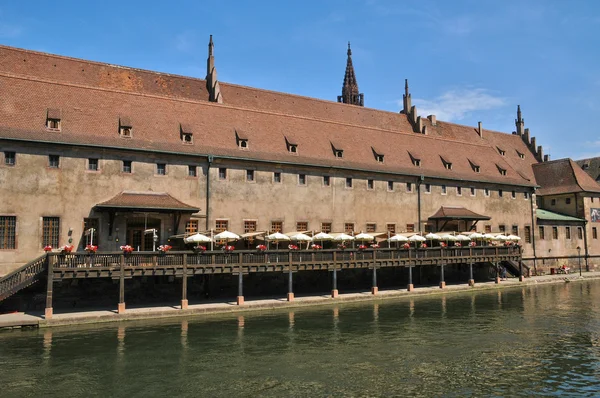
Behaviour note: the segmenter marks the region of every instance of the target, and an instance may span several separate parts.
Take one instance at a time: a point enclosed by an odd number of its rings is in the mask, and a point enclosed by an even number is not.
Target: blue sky
[[[141,68],[205,78],[208,36],[214,34],[216,63],[221,81],[332,100],[340,94],[346,59],[347,41],[352,43],[353,59],[360,90],[365,93],[365,106],[397,112],[401,108],[404,79],[408,78],[413,100],[421,115],[436,114],[438,119],[475,126],[481,120],[484,128],[513,132],[517,104],[521,105],[526,125],[552,159],[600,156],[600,133],[594,118],[600,111],[600,1],[505,0],[493,1],[474,0],[432,1],[377,0],[223,1],[126,2],[122,1],[83,2],[76,1],[0,2],[0,44]]]

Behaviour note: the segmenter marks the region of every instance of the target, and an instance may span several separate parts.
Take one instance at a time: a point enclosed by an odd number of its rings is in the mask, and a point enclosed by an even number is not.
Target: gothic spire
[[[350,45],[350,42],[348,42],[347,58],[347,62],[342,90],[342,95],[338,97],[338,102],[340,102],[348,104],[352,104],[360,106],[364,106],[364,95],[359,92],[358,86],[352,62],[352,53]]]
[[[408,79],[405,79],[405,92],[403,95],[403,109],[401,113],[407,114],[407,116],[410,112],[412,106],[411,99],[411,95],[409,91]]]
[[[520,105],[518,105],[517,112],[517,119],[515,119],[515,123],[516,129],[517,134],[521,136],[525,133],[524,126],[524,120],[522,117],[521,108],[520,110]]]
[[[215,66],[215,62],[213,53],[214,45],[212,35],[210,37],[208,47],[207,69],[206,82],[207,88],[209,95],[209,101],[213,102],[222,103],[223,99],[221,94],[220,87]]]

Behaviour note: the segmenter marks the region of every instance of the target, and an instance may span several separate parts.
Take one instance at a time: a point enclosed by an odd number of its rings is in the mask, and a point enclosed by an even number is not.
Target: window
[[[384,162],[384,155],[379,154],[375,154],[375,158],[377,162],[382,163]]]
[[[166,175],[166,164],[162,163],[157,163],[157,169],[156,174],[159,175]]]
[[[227,176],[227,169],[225,168],[219,168],[219,180],[226,180]]]
[[[501,190],[498,190],[498,195],[499,197],[503,197],[503,190],[499,189]]]
[[[281,221],[272,221],[271,224],[271,229],[270,233],[281,232],[282,232],[282,226],[283,222]]]
[[[49,155],[49,167],[52,168],[59,168],[60,162],[60,157],[57,155]]]
[[[354,232],[354,223],[345,223],[344,226],[344,232],[347,234],[353,234]]]
[[[60,221],[60,217],[43,217],[42,240],[42,247],[49,246],[55,248],[59,247],[59,239]]]
[[[276,183],[281,183],[281,172],[274,172],[273,177],[273,182]]]
[[[323,176],[323,186],[330,186],[330,176]]]
[[[181,139],[184,144],[193,144],[193,135],[190,133],[181,133]]]
[[[428,223],[427,222],[424,226],[424,231],[425,233],[429,233],[433,231],[433,225]]]
[[[199,221],[194,219],[191,219],[186,222],[185,231],[185,233],[189,235],[199,232],[199,227],[198,229],[199,223]]]
[[[189,165],[188,168],[188,176],[191,177],[197,177],[197,166]]]
[[[248,147],[248,140],[246,139],[239,138],[238,141],[238,147],[241,149],[247,149]]]
[[[524,232],[525,236],[525,243],[531,243],[531,227],[529,226],[525,226]]]
[[[554,206],[556,205],[556,199],[551,199],[551,205]]]
[[[124,138],[131,138],[132,136],[132,131],[131,127],[129,127],[121,126],[119,130],[119,135]]]
[[[565,238],[567,239],[571,239],[571,229],[568,225],[566,228],[565,226]]]
[[[541,240],[545,240],[545,230],[544,226],[539,226],[539,235]]]
[[[597,227],[592,227],[592,237],[593,239],[597,239],[598,238],[597,231]]]
[[[368,180],[367,181],[367,189],[370,190],[374,189],[374,180],[370,179]]]
[[[577,227],[578,237],[579,240],[583,239],[583,228],[581,227]]]
[[[567,205],[571,204],[571,198],[566,198],[565,200]]]
[[[5,165],[10,166],[14,166],[16,163],[16,153],[14,152],[4,152],[5,157],[4,161]]]
[[[409,232],[415,232],[415,225],[413,224],[406,224],[406,231]]]
[[[216,220],[215,223],[215,232],[218,233],[228,230],[228,220]]]
[[[297,152],[297,145],[289,145],[289,152],[292,153],[296,154]]]
[[[352,178],[348,177],[347,179],[346,177],[346,188],[352,188]]]
[[[512,228],[512,234],[516,236],[519,236],[519,229],[517,225],[513,225]]]
[[[321,231],[325,233],[330,233],[332,230],[332,224],[329,222],[325,222],[321,223]]]
[[[441,191],[442,195],[448,194],[447,193],[447,189],[446,185],[442,185],[441,187]]]
[[[393,191],[394,189],[394,185],[393,181],[388,181],[387,186],[388,191]]]
[[[47,129],[56,131],[60,131],[60,119],[48,118],[46,124]]]
[[[418,159],[413,158],[412,161],[413,165],[417,167],[420,167],[421,165],[421,161],[422,160]]]
[[[488,197],[490,196],[490,192],[489,188],[484,188],[484,194],[487,198]]]
[[[16,216],[0,216],[0,250],[5,249],[16,249]]]
[[[301,231],[299,232],[308,231],[308,222],[304,221],[301,221],[296,223],[296,231]]]
[[[498,170],[500,174],[501,175],[506,176],[507,172],[506,169],[500,168],[502,167],[497,166]]]
[[[479,173],[480,173],[480,166],[473,166],[473,168],[474,172]]]
[[[98,163],[99,165],[98,159],[93,158],[89,158],[91,159],[88,159],[88,170],[91,171],[98,171]]]
[[[386,225],[387,231],[389,234],[395,234],[396,232],[396,224],[390,223],[389,223]]]
[[[84,218],[83,224],[84,230],[85,241],[84,246],[90,243],[90,239],[92,240],[92,244],[97,246],[99,241],[98,237],[99,237],[99,218]]]
[[[132,161],[126,160],[124,160],[122,166],[122,172],[125,173],[132,173]]]
[[[253,182],[255,178],[255,174],[254,170],[246,170],[246,181],[249,182]]]
[[[491,225],[488,224],[484,226],[484,232],[487,233],[491,233]]]
[[[499,232],[503,234],[505,234],[506,230],[506,226],[501,224],[500,226],[499,224]]]
[[[554,240],[558,239],[558,227],[552,227],[552,237]]]
[[[406,184],[406,192],[411,192],[413,191],[412,187],[412,183],[408,182]]]
[[[444,164],[445,168],[448,170],[452,170],[452,163],[448,162],[447,162],[445,163]]]
[[[256,228],[257,222],[254,220],[244,220],[244,233],[249,233],[256,232]]]
[[[376,232],[376,224],[374,223],[367,223],[366,226],[366,231],[367,233],[371,233]]]
[[[524,192],[524,199],[527,200],[529,199],[529,194],[528,192]]]
[[[456,192],[458,196],[462,196],[462,187],[458,186],[456,188]]]
[[[522,153],[518,151],[517,152],[517,153],[520,159],[524,159],[525,156],[524,153]]]
[[[516,199],[516,191],[513,190],[511,193],[511,197],[514,199]]]
[[[472,196],[476,196],[476,189],[473,187],[471,187],[470,190],[470,195]]]
[[[337,158],[341,158],[339,159],[343,158],[343,150],[334,150],[334,156]]]
[[[425,193],[431,193],[431,185],[429,184],[425,184]]]
[[[505,150],[501,149],[502,148],[497,147],[498,151],[501,156],[505,156]]]
[[[298,181],[299,185],[306,185],[306,175],[304,174],[299,174],[298,177]]]

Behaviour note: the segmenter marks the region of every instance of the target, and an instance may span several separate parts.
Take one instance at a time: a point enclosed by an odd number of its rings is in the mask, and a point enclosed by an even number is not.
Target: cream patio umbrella
[[[327,233],[323,232],[320,232],[313,236],[313,240],[321,241],[321,246],[323,246],[323,242],[325,241],[329,241],[333,240],[333,236]]]
[[[398,248],[398,242],[408,242],[408,238],[406,236],[397,234],[388,239],[389,242],[396,242],[396,248]]]
[[[307,242],[307,250],[308,248],[308,243],[313,241],[313,238],[303,233],[298,233],[291,235],[290,238],[292,241],[303,242]]]
[[[408,238],[408,242],[415,242],[415,244],[421,242],[421,243],[426,241],[428,239],[420,235],[416,234],[414,235],[413,235]]]
[[[223,240],[227,242],[236,240],[240,240],[240,236],[232,232],[226,230],[222,232],[215,235],[214,235],[213,239],[216,240]]]
[[[359,233],[358,235],[354,236],[354,238],[356,241],[360,241],[369,242],[373,241],[374,237],[372,235],[365,233]]]
[[[275,232],[265,237],[269,241],[274,241],[276,244],[278,249],[278,245],[279,241],[289,241],[291,240],[290,237],[279,232]]]
[[[431,232],[426,235],[425,234],[425,238],[431,241],[431,245],[433,246],[433,240],[440,240],[441,238],[440,236],[434,233]]]
[[[513,235],[512,234],[507,236],[507,240],[512,241],[518,241],[522,239],[519,236]]]
[[[211,238],[199,233],[196,233],[196,234],[188,236],[189,237],[184,238],[184,242],[187,243],[207,243],[212,241],[212,239]]]
[[[333,240],[336,241],[342,241],[340,242],[349,241],[353,241],[355,238],[352,236],[348,235],[344,233],[340,233],[340,234],[334,237]]]

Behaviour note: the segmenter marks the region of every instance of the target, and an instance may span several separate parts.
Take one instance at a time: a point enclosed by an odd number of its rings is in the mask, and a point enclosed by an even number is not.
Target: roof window
[[[122,115],[119,119],[119,135],[124,138],[131,138],[132,136],[132,123],[129,117],[123,116]]]
[[[236,136],[236,141],[238,148],[243,149],[248,149],[249,145],[249,140],[247,135],[243,132],[239,130],[235,130]]]
[[[445,169],[450,170],[452,170],[452,163],[449,159],[449,158],[444,156],[440,156],[440,157],[445,168]]]
[[[289,137],[285,137],[287,149],[289,153],[296,154],[298,153],[298,146],[297,142],[293,139]]]
[[[506,154],[505,150],[499,147],[497,147],[497,149],[499,153],[501,156],[505,156]]]
[[[468,159],[469,162],[474,172],[479,173],[480,173],[480,167],[478,163],[473,161],[474,160]]]
[[[382,151],[379,151],[377,150],[373,147],[371,147],[372,151],[376,161],[380,163],[383,163],[384,161],[384,155]]]
[[[507,170],[503,168],[498,165],[496,165],[500,174],[504,176],[506,176],[507,172]]]
[[[420,167],[421,165],[421,157],[420,155],[415,153],[416,152],[409,152],[409,155],[411,159],[413,166]]]
[[[524,153],[521,153],[521,152],[517,150],[518,151],[516,151],[520,159],[524,159],[525,157]]]
[[[61,127],[61,113],[60,109],[52,108],[48,108],[47,110],[46,127],[49,130],[56,131],[60,131]]]
[[[193,134],[191,130],[191,126],[190,126],[186,124],[180,124],[180,138],[183,144],[193,145]]]
[[[332,142],[331,141],[331,145],[333,153],[335,157],[340,159],[343,158],[343,150],[340,145],[337,145]]]

